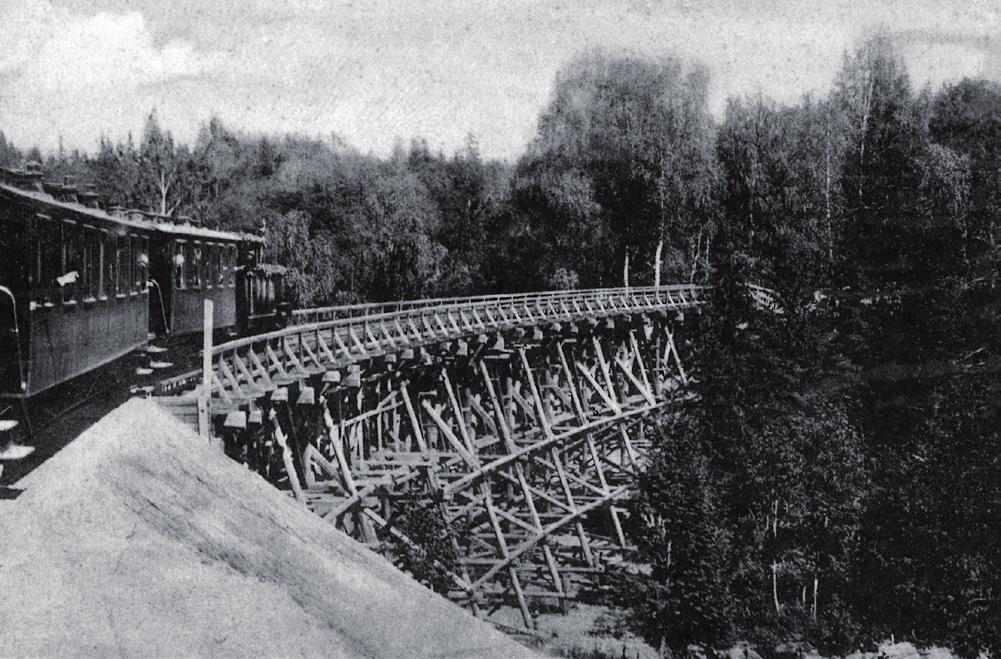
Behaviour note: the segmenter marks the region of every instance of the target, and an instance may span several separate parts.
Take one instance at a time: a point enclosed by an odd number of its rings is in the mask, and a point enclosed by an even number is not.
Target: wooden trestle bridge
[[[454,586],[450,595],[481,613],[503,602],[517,602],[527,626],[534,626],[529,604],[533,598],[566,598],[616,550],[628,546],[617,501],[625,496],[650,444],[644,437],[644,419],[674,398],[687,380],[673,333],[685,312],[703,305],[707,290],[699,285],[677,285],[444,299],[295,311],[291,327],[213,347],[208,401],[211,421],[232,455],[283,487],[323,518],[372,547],[391,534],[401,543],[412,542],[393,523],[400,502],[416,495],[425,498],[440,515],[459,560],[449,574]]]

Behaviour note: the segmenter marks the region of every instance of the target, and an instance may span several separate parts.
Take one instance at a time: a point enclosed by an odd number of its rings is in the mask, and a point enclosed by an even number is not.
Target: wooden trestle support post
[[[230,424],[228,452],[280,486],[286,487],[320,516],[376,550],[386,551],[388,538],[413,543],[395,524],[401,502],[416,495],[441,517],[459,561],[450,568],[451,596],[483,615],[508,602],[518,605],[527,627],[533,627],[532,601],[564,604],[588,578],[601,571],[606,557],[629,546],[618,501],[626,496],[649,447],[642,427],[652,412],[673,400],[687,381],[674,339],[675,316],[664,310],[553,319],[526,306],[521,318],[487,329],[486,311],[469,318],[461,309],[330,332],[307,331],[250,342],[219,357],[214,410],[240,410],[242,423]]]

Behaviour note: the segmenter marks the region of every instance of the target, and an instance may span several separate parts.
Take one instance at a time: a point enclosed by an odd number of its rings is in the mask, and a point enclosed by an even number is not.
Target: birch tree
[[[148,116],[143,131],[138,154],[140,193],[149,209],[162,215],[171,215],[177,207],[183,191],[179,190],[182,175],[183,159],[175,146],[173,138],[169,131],[163,131],[159,124],[155,108]]]
[[[514,203],[516,210],[531,218],[534,230],[551,255],[544,261],[549,269],[568,268],[579,275],[582,285],[611,285],[621,283],[627,254],[631,284],[656,282],[660,263],[671,282],[690,280],[706,272],[705,256],[712,233],[714,176],[713,127],[707,104],[708,75],[700,66],[686,67],[674,58],[651,59],[592,52],[579,56],[557,74],[552,101],[540,116],[537,134],[516,170]]]

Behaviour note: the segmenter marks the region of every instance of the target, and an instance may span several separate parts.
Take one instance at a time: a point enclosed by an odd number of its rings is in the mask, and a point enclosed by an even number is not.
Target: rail
[[[579,289],[515,294],[506,294],[393,301],[381,303],[363,303],[348,305],[328,306],[295,310],[290,314],[291,325],[300,325],[347,318],[355,318],[418,309],[431,309],[449,306],[487,302],[503,302],[516,303],[522,300],[544,297],[552,299],[569,298],[595,293],[612,292],[631,292],[657,290],[656,287],[626,287],[620,288]],[[754,284],[746,284],[756,302],[768,306],[775,306],[777,295],[776,291]],[[708,287],[682,284],[678,285],[661,286],[659,290],[697,289],[704,290]]]
[[[444,307],[487,303],[516,304],[526,301],[572,299],[583,295],[632,293],[654,291],[657,287],[627,287],[617,288],[580,289],[492,295],[421,299],[320,307],[292,311],[291,324],[309,324],[323,321],[383,314],[420,309],[434,309]],[[681,290],[705,287],[681,284],[659,287],[660,291]]]
[[[223,343],[213,349],[213,375],[210,391],[212,401],[222,403],[216,410],[231,409],[284,385],[370,358],[451,340],[488,334],[499,330],[555,322],[567,322],[627,314],[690,309],[704,304],[707,286],[681,285],[577,290],[454,298],[444,298],[320,308],[294,312],[292,325],[281,330]]]

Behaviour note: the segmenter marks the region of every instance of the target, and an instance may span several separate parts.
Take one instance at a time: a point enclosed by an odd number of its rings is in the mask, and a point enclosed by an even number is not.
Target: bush
[[[446,594],[455,586],[451,575],[459,571],[459,556],[450,538],[448,525],[435,504],[427,498],[414,494],[399,502],[398,513],[391,521],[392,526],[406,536],[407,541],[392,533],[388,536],[396,565],[416,580],[439,594]]]

